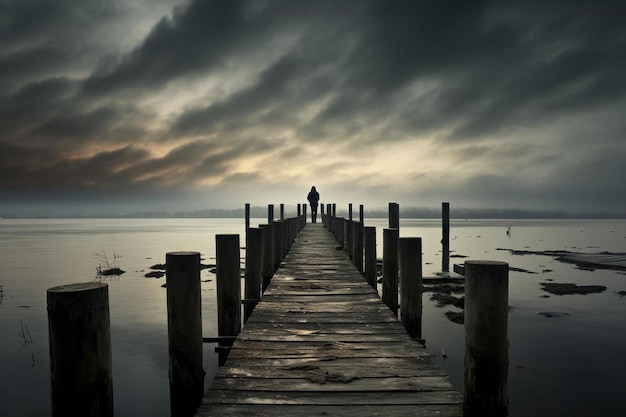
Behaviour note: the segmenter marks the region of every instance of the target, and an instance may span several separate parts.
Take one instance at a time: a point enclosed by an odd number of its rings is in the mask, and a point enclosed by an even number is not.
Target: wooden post
[[[376,226],[368,226],[364,228],[364,238],[365,260],[365,277],[366,281],[372,288],[377,289],[377,264],[376,241]]]
[[[399,238],[399,258],[400,292],[401,306],[400,310],[401,320],[410,337],[418,339],[422,339],[422,245],[421,238],[411,238]]]
[[[250,203],[246,203],[245,206],[245,228],[246,232],[249,228],[250,226]]]
[[[235,234],[226,234],[222,235],[216,235],[216,279],[218,311],[218,336],[237,336],[241,328],[241,288],[240,265],[240,242],[239,235]],[[223,365],[228,354],[223,354],[224,350],[220,350],[219,364]],[[219,346],[230,346],[232,343],[221,342]]]
[[[263,251],[262,274],[262,291],[265,291],[270,282],[274,272],[273,268],[274,264],[273,230],[274,229],[272,225],[268,224],[269,225],[260,225],[260,227],[263,231]]]
[[[264,230],[260,228],[249,228],[247,236],[245,266],[245,297],[246,301],[244,305],[244,323],[249,318],[258,301],[252,301],[261,299],[262,273],[263,249],[263,238]]]
[[[301,215],[301,204],[299,203],[297,203],[297,217],[300,217]]]
[[[47,290],[47,302],[48,314],[52,416],[78,415],[96,417],[110,417],[114,416],[113,399],[110,325],[108,291],[108,285],[104,283],[91,282],[54,287]]]
[[[450,258],[450,221],[449,202],[443,202],[442,205],[442,270],[444,272],[449,272]]]
[[[389,220],[389,228],[392,229],[399,229],[400,224],[399,219],[399,205],[400,204],[391,202],[390,204],[389,202],[389,214],[388,212]]]
[[[285,219],[285,216],[284,205],[282,202],[279,207],[280,207],[280,219],[281,221]]]
[[[274,222],[274,205],[272,204],[268,204],[268,223],[270,223],[270,224]]]
[[[349,203],[348,210],[348,218],[351,222],[353,219],[353,204],[351,203]]]
[[[364,206],[365,205],[361,204],[359,206],[359,220],[363,225],[364,223]]]
[[[166,256],[166,276],[168,323],[170,398],[171,416],[193,416],[204,394],[204,380],[202,340],[201,296],[200,279],[200,252],[168,252]]]
[[[383,272],[382,299],[397,317],[398,309],[398,249],[399,229],[383,229]]]
[[[352,239],[353,237],[353,262],[357,268],[360,273],[364,273],[363,262],[363,223],[354,221],[353,224]]]
[[[345,238],[345,249],[350,259],[353,259],[353,236],[352,231],[353,233],[353,221],[350,219],[346,219],[345,224],[344,230]]]
[[[506,416],[508,412],[507,383],[508,361],[508,264],[503,262],[479,261],[465,261],[465,315],[464,324],[465,328],[464,393],[464,416]]]

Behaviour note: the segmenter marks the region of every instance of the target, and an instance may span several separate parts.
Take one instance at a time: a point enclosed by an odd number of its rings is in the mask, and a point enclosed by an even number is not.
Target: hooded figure
[[[315,186],[313,186],[308,194],[307,199],[309,201],[311,209],[312,223],[316,223],[317,213],[318,203],[320,198],[319,194],[316,190]]]

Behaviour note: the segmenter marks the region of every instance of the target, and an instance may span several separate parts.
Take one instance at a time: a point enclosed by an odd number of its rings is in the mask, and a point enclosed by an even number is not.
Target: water
[[[0,304],[0,402],[3,416],[46,416],[50,415],[49,365],[47,332],[46,289],[59,285],[93,280],[103,251],[112,260],[113,252],[122,256],[120,266],[127,273],[109,280],[114,395],[116,416],[169,416],[166,297],[163,279],[143,278],[151,265],[165,262],[165,252],[187,250],[200,251],[205,263],[212,263],[215,251],[215,233],[243,233],[243,219],[136,219],[22,220],[0,219],[0,284],[3,294]],[[597,252],[603,251],[626,252],[626,223],[610,221],[469,221],[452,221],[451,230],[451,251],[469,258],[452,258],[451,263],[461,263],[466,259],[499,260],[536,273],[511,272],[509,303],[512,308],[509,317],[510,361],[509,380],[510,416],[567,416],[615,415],[621,408],[622,375],[626,370],[623,354],[626,349],[626,299],[616,294],[626,289],[626,275],[608,270],[584,271],[544,256],[517,256],[495,248]],[[449,322],[443,313],[454,307],[436,308],[425,293],[423,333],[429,350],[448,374],[456,389],[462,391],[463,371],[463,326]],[[423,239],[424,274],[429,277],[441,270],[440,223],[435,220],[402,220],[400,237],[417,236]],[[214,276],[207,270],[202,270],[203,332],[205,336],[217,335]],[[605,285],[608,289],[601,294],[553,296],[546,298],[538,283],[547,281]],[[217,365],[213,345],[205,344],[205,387],[210,384]],[[377,226],[378,255],[382,257],[382,230],[387,221],[372,219],[365,224]],[[548,318],[537,314],[545,311],[566,313],[570,316]],[[251,225],[263,223],[264,219],[253,219]],[[511,226],[510,237],[504,232]],[[441,357],[443,347],[448,357]]]

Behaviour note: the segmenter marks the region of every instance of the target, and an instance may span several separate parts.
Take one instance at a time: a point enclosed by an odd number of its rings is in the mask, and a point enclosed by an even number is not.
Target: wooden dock
[[[343,250],[339,248],[332,234],[319,223],[308,225],[301,231],[287,256],[235,342],[224,366],[219,368],[197,411],[197,416],[301,416],[319,415],[354,416],[462,416],[463,397],[453,389],[445,373],[435,365],[422,344],[408,336],[403,326],[364,279]]]

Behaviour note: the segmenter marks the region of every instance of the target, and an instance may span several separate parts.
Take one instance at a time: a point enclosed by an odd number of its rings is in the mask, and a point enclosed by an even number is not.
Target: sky
[[[626,16],[626,1],[524,1],[268,0],[230,1],[183,0],[0,0],[0,216],[116,213],[241,207],[245,202],[255,205],[304,203],[310,187],[316,185],[323,202],[379,208],[394,200],[402,207],[435,207],[448,200],[452,207],[544,210],[626,212]]]

